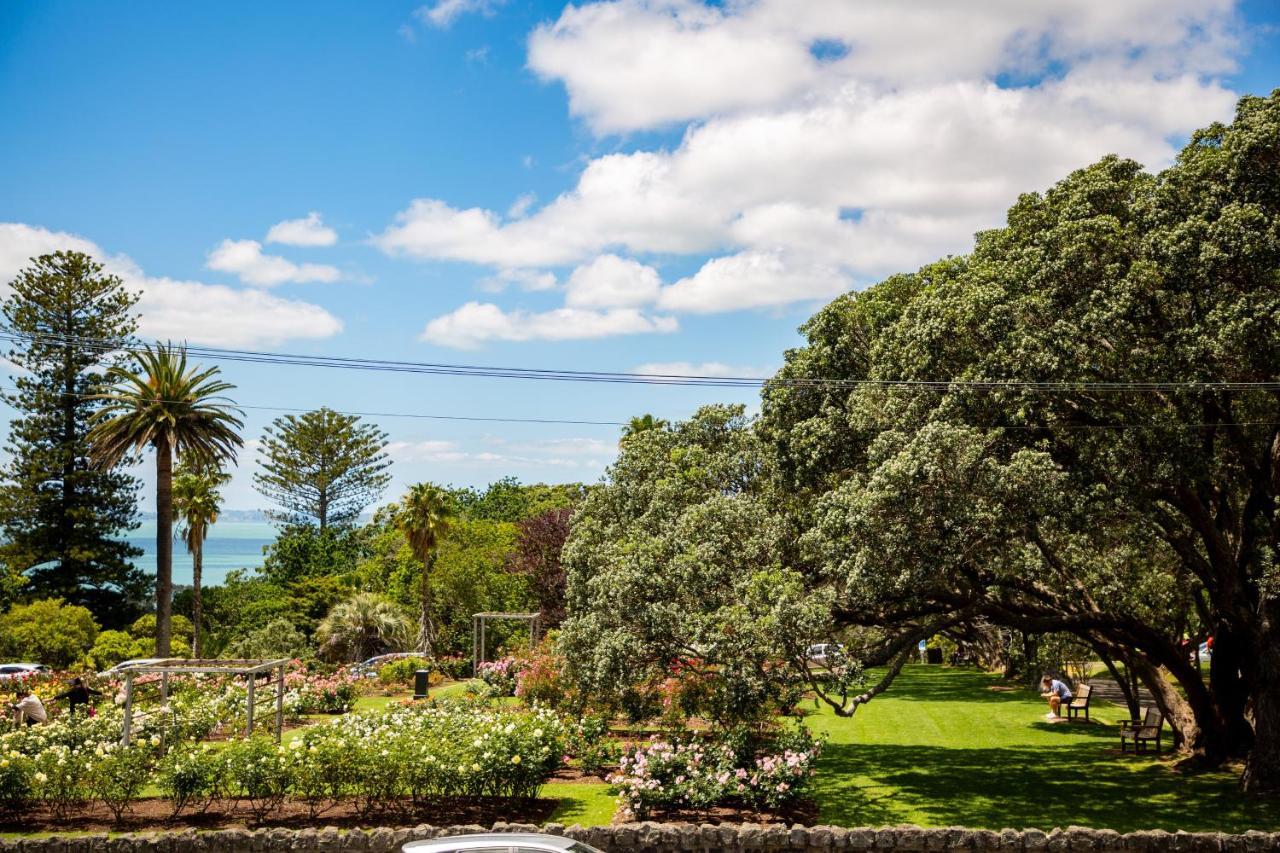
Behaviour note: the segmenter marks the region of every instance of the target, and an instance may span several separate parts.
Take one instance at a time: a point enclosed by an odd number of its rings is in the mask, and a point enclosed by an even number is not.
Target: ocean
[[[212,527],[204,544],[202,585],[208,586],[221,584],[230,570],[241,568],[252,569],[262,565],[264,547],[275,541],[277,529],[270,523],[258,521],[222,521]],[[145,519],[137,530],[131,531],[127,540],[145,552],[134,560],[135,565],[149,575],[155,576],[156,521]],[[192,565],[191,558],[181,540],[174,540],[173,580],[176,585],[190,585],[192,581]]]

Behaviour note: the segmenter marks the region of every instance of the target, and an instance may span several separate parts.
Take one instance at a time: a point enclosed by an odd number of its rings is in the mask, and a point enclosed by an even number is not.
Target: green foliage
[[[271,583],[283,586],[299,583],[311,578],[326,577],[340,577],[352,572],[360,558],[366,553],[366,532],[360,528],[344,527],[332,527],[322,528],[304,525],[294,525],[282,528],[275,539],[267,548],[263,564],[258,571],[261,577]]]
[[[243,425],[224,395],[235,387],[216,378],[220,369],[188,366],[186,345],[158,344],[134,351],[135,371],[116,364],[109,367],[106,377],[116,385],[99,396],[104,404],[93,416],[93,425],[87,436],[94,466],[109,468],[150,447],[155,450],[157,530],[156,579],[156,655],[170,655],[170,620],[172,609],[172,529],[173,513],[172,468],[175,455],[207,467],[234,461],[242,440],[238,431]]]
[[[161,762],[156,781],[160,794],[170,802],[175,816],[188,806],[198,812],[203,811],[214,798],[220,794],[225,786],[226,763],[223,756],[209,749],[207,744],[202,748],[196,745],[185,746],[170,751]]]
[[[436,672],[435,660],[422,657],[399,658],[378,668],[377,674],[380,684],[387,687],[403,685],[412,681],[416,672],[421,669],[425,669],[432,673]]]
[[[223,752],[222,758],[225,763],[227,784],[231,790],[246,801],[255,819],[260,822],[280,805],[288,794],[293,781],[292,769],[283,746],[279,746],[269,736],[260,735],[232,741]]]
[[[30,803],[33,797],[35,767],[31,758],[15,750],[11,750],[0,757],[0,813],[11,814],[18,812]]]
[[[85,658],[87,664],[92,670],[103,671],[125,660],[150,656],[155,643],[134,638],[124,631],[114,630],[107,630],[100,633]]]
[[[108,388],[107,370],[126,358],[118,348],[137,328],[131,311],[138,298],[117,276],[104,274],[102,266],[79,252],[58,252],[37,257],[8,284],[11,291],[3,306],[5,325],[21,339],[7,355],[17,368],[12,378],[14,390],[3,397],[18,413],[9,423],[8,460],[0,473],[0,524],[4,545],[0,552],[0,609],[13,599],[23,572],[27,578],[21,594],[28,599],[55,597],[90,608],[101,622],[115,628],[137,614],[150,592],[150,581],[129,562],[141,553],[119,534],[137,527],[137,481],[119,466],[96,468],[88,465],[90,421],[103,405],[95,396]],[[89,341],[108,343],[103,348]]]
[[[0,619],[0,657],[46,664],[54,668],[65,668],[77,661],[93,646],[100,630],[89,609],[82,606],[68,604],[60,599],[43,599],[27,604],[15,604]]]
[[[98,746],[92,758],[78,756],[76,760],[85,760],[91,773],[88,786],[92,796],[106,806],[118,823],[149,782],[155,760],[155,749],[148,741],[139,739],[126,747],[115,742]]]
[[[321,645],[321,654],[327,659],[348,662],[361,661],[378,654],[402,649],[407,645],[411,626],[410,620],[404,610],[392,600],[374,593],[357,593],[350,598],[335,605],[318,627],[317,638]]]
[[[390,481],[390,460],[385,452],[386,434],[355,416],[342,414],[323,407],[301,415],[283,415],[267,427],[259,449],[260,469],[254,476],[255,486],[260,493],[284,509],[276,517],[288,527],[315,525],[321,528],[354,524],[363,510],[376,501]]]
[[[472,519],[478,519],[515,524],[549,510],[571,508],[583,499],[589,489],[585,485],[576,483],[551,485],[543,484],[522,485],[515,477],[507,477],[490,484],[485,490],[465,489],[456,490],[452,493],[460,515]]]
[[[305,659],[312,656],[313,652],[305,635],[288,619],[278,618],[230,643],[226,651],[227,655],[234,658],[251,659],[265,659],[282,658]]]
[[[686,679],[703,697],[693,709],[726,726],[767,715],[789,702],[784,663],[801,657],[808,644],[825,638],[831,621],[829,592],[808,590],[799,574],[781,564],[787,553],[787,530],[771,510],[762,488],[769,461],[739,407],[704,407],[691,419],[667,429],[646,430],[626,439],[606,484],[594,490],[578,508],[563,558],[568,574],[570,613],[557,640],[570,679],[587,695],[608,703],[632,702],[635,711],[650,703],[642,699],[669,678]]]

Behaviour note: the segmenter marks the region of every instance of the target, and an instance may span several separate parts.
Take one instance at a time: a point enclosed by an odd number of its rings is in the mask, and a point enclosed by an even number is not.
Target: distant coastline
[[[225,509],[219,515],[220,521],[231,522],[260,523],[266,524],[271,523],[266,511],[262,510],[241,510]],[[153,511],[139,512],[139,520],[153,522],[157,520],[157,514]]]

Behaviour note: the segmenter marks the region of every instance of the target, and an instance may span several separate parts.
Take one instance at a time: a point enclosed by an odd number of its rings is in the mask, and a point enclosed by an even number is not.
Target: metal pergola
[[[540,614],[536,612],[482,612],[473,614],[473,674],[478,674],[478,666],[486,660],[486,631],[488,620],[521,620],[529,622],[530,638],[530,646],[535,645],[538,633]]]
[[[289,659],[258,660],[246,659],[166,659],[127,667],[123,671],[124,682],[124,712],[122,744],[129,745],[133,721],[133,696],[135,675],[160,674],[160,692],[162,702],[168,698],[170,676],[178,674],[208,674],[247,677],[246,718],[246,734],[253,734],[256,703],[263,700],[255,699],[255,685],[260,675],[272,674],[275,678],[263,687],[275,687],[275,717],[274,734],[276,741],[280,741],[282,730],[285,675]],[[271,699],[270,693],[262,699]]]

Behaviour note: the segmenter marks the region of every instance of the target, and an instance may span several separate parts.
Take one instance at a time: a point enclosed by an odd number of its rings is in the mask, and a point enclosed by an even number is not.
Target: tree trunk
[[[201,627],[202,611],[201,589],[202,581],[202,555],[203,545],[202,538],[194,538],[192,542],[193,576],[193,590],[192,609],[193,631],[192,653],[194,658],[198,659],[202,657],[202,631]]]
[[[433,560],[430,555],[424,560],[421,584],[421,605],[417,643],[417,649],[429,657],[432,655],[432,647],[434,636],[434,627],[431,614],[431,598],[430,579]]]
[[[173,508],[172,503],[172,449],[167,438],[162,436],[155,441],[157,479],[156,485],[157,536],[156,594],[156,626],[155,653],[157,657],[164,658],[170,656],[172,597]]]
[[[1257,679],[1253,696],[1254,741],[1241,782],[1243,789],[1251,793],[1280,793],[1280,641],[1268,637],[1264,633],[1264,640],[1257,652]],[[1215,637],[1215,653],[1218,644]]]
[[[1122,674],[1116,665],[1110,652],[1099,650],[1102,661],[1119,687],[1125,700],[1131,719],[1140,719],[1142,714],[1136,688],[1137,682],[1137,673],[1133,666],[1127,660],[1129,656],[1125,655],[1126,663],[1126,671]]]

